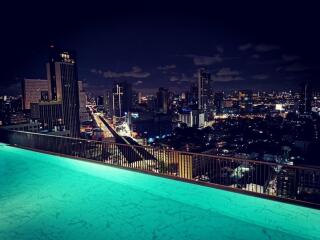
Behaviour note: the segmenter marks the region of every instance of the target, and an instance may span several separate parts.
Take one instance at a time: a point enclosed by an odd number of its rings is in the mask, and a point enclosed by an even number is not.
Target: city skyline
[[[106,15],[101,12],[89,12],[86,19],[81,18],[69,10],[73,6],[67,4],[66,8],[70,21],[58,20],[47,20],[45,28],[32,13],[43,14],[41,5],[26,6],[31,16],[23,23],[13,20],[13,25],[29,37],[21,41],[16,38],[15,31],[5,28],[8,37],[1,46],[10,46],[3,50],[4,57],[1,87],[1,93],[15,93],[20,80],[24,78],[46,78],[44,66],[47,61],[49,44],[53,43],[59,47],[75,50],[78,59],[79,79],[88,84],[90,90],[111,89],[114,81],[128,81],[134,88],[147,93],[155,93],[160,86],[174,90],[185,90],[197,80],[197,70],[205,66],[211,74],[215,90],[248,89],[267,90],[298,89],[301,82],[309,80],[317,85],[319,62],[318,55],[319,51],[318,38],[314,32],[317,18],[314,14],[312,4],[303,6],[297,5],[276,4],[272,2],[259,7],[254,4],[251,10],[247,8],[250,4],[233,4],[234,8],[228,9],[226,4],[208,4],[193,6],[187,4],[179,8],[179,4],[173,4],[169,7],[162,6],[158,9],[148,8],[148,4],[138,4],[132,7],[132,11],[123,10],[115,4],[109,6],[113,11]],[[54,7],[47,12],[49,17],[53,15],[56,9]],[[80,13],[85,12],[85,8],[80,6]],[[28,29],[21,29],[26,25]]]
[[[292,1],[164,1],[79,2],[57,0],[48,2],[8,2],[0,16],[1,31],[0,50],[0,240],[51,239],[113,239],[194,240],[198,239],[245,240],[269,239],[278,240],[319,239],[320,225],[320,162],[318,157],[320,145],[320,37],[317,33],[320,18],[316,2],[296,3]]]

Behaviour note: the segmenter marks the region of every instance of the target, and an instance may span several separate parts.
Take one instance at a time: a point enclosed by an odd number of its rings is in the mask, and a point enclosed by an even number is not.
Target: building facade
[[[312,108],[312,101],[313,95],[311,83],[308,81],[306,81],[301,84],[301,89],[299,103],[299,113],[302,114],[311,114]]]
[[[60,128],[64,126],[63,115],[63,108],[61,102],[51,101],[49,102],[41,102],[37,105],[39,105],[39,120],[42,124],[44,130],[45,129],[51,131],[55,129],[56,128]]]
[[[48,82],[47,80],[39,79],[23,79],[22,82],[22,91],[23,109],[26,110],[30,110],[31,106],[30,104],[33,103],[37,103],[40,101],[49,101]]]
[[[224,93],[222,92],[216,92],[214,95],[214,101],[215,111],[216,115],[220,115],[223,114],[224,100]]]
[[[79,93],[78,78],[77,67],[74,53],[66,51],[57,51],[53,46],[51,49],[51,54],[49,63],[47,63],[47,74],[49,85],[49,100],[52,101],[61,102],[62,106],[62,118],[66,129],[70,131],[70,135],[73,137],[79,137],[80,133],[79,100]]]
[[[169,95],[168,89],[163,88],[159,88],[159,89],[157,93],[157,111],[165,114],[168,113],[168,109]]]
[[[212,86],[211,75],[208,71],[204,69],[200,69],[198,73],[198,109],[200,110],[207,111],[210,106],[213,90]]]
[[[88,112],[86,108],[87,102],[87,97],[86,93],[83,88],[83,83],[82,81],[78,81],[79,95],[79,115],[80,123],[91,120]]]

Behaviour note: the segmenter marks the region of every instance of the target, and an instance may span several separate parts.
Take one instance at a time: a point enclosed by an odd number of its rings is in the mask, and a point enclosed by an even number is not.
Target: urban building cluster
[[[21,96],[1,96],[0,100],[1,126],[3,128],[82,138],[111,141],[116,141],[121,138],[126,143],[138,144],[194,152],[202,152],[218,155],[285,163],[308,163],[317,164],[312,154],[319,145],[318,135],[320,104],[320,95],[313,90],[310,82],[303,82],[299,91],[255,91],[250,89],[221,91],[215,91],[214,84],[209,71],[203,68],[198,71],[197,82],[191,84],[188,91],[176,93],[167,88],[160,87],[154,95],[147,95],[136,89],[127,81],[115,81],[110,89],[106,89],[104,95],[97,95],[93,92],[85,92],[84,83],[78,79],[77,64],[74,52],[61,50],[51,46],[51,54],[46,65],[47,79],[23,79],[21,83],[22,91]]]

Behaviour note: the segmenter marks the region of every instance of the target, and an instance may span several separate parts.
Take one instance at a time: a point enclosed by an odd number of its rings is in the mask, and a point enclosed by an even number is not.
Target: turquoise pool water
[[[280,239],[320,239],[320,211],[234,193],[134,172],[82,161],[34,152],[0,144],[0,240],[41,239],[84,239],[88,240],[101,239],[107,240],[112,239],[190,239],[213,239],[217,240],[224,239],[242,240],[257,239],[261,240]]]

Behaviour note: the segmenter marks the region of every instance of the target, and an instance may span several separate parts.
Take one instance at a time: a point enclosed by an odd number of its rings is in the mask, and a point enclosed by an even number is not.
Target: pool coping
[[[161,174],[146,170],[117,165],[81,157],[58,153],[27,147],[17,145],[13,144],[4,143],[6,145],[19,148],[52,155],[83,161],[118,168],[151,175],[158,177],[165,178],[182,182],[199,185],[203,186],[222,190],[251,196],[279,202],[300,206],[315,209],[320,210],[320,204],[308,202],[302,200],[283,198],[276,196],[269,195],[262,193],[253,192],[221,185],[215,183],[211,183],[182,178],[177,176],[165,174]]]

